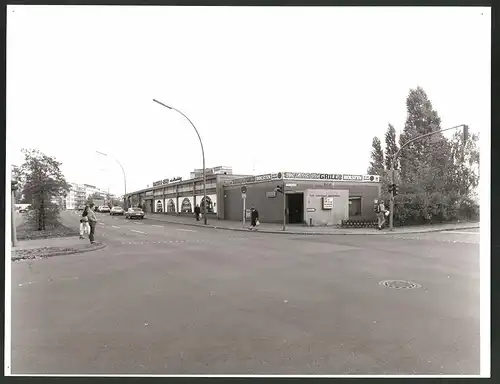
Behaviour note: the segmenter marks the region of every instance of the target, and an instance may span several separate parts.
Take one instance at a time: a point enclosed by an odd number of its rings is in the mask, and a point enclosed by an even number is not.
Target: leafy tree
[[[389,124],[387,131],[385,135],[385,165],[387,170],[391,170],[391,161],[393,157],[399,149],[396,139],[396,131],[393,125]],[[396,158],[396,161],[394,165],[394,169],[399,169],[399,162]]]
[[[400,158],[401,178],[403,182],[417,182],[416,176],[424,169],[428,170],[432,168],[434,172],[431,176],[436,180],[440,180],[444,176],[450,157],[450,151],[449,144],[441,132],[440,133],[415,141],[403,149],[400,153]],[[440,130],[440,125],[441,121],[426,93],[420,86],[415,89],[411,89],[406,101],[407,109],[407,118],[404,129],[400,137],[400,146],[412,139],[421,135]],[[437,189],[443,186],[442,183],[434,184],[434,188],[426,182],[426,188]]]
[[[31,204],[32,213],[27,217],[30,222],[36,226],[38,230],[45,230],[47,224],[54,225],[57,223],[59,213],[57,205],[50,203],[53,198],[59,198],[69,191],[70,187],[60,169],[61,163],[54,158],[46,155],[40,151],[35,149],[28,150],[24,148],[22,151],[25,156],[25,161],[19,169],[19,178],[22,184],[22,193]]]
[[[371,158],[370,165],[367,171],[368,174],[379,175],[384,175],[384,154],[381,146],[381,142],[378,137],[374,137],[372,141],[372,145]]]
[[[22,192],[23,188],[22,176],[21,176],[20,172],[20,168],[16,166],[12,166],[11,173],[11,180],[17,182],[17,189],[14,193],[15,200],[14,204],[21,204],[26,203]]]
[[[472,198],[479,181],[479,162],[478,135],[473,134],[464,142],[462,131],[456,131],[451,140],[446,139],[442,133],[437,133],[426,138],[417,140],[403,148],[399,156],[400,162],[394,166],[400,168],[400,193],[395,199],[394,219],[396,224],[413,224],[452,220],[462,218],[478,218],[478,206]],[[440,130],[440,119],[423,89],[418,87],[409,91],[406,103],[407,107],[407,118],[404,129],[399,138],[400,146],[421,135]],[[385,166],[390,168],[390,159],[398,149],[395,128],[390,124],[384,138],[386,142],[385,155]],[[389,182],[385,174],[381,179],[383,186],[381,198],[388,199],[387,186]],[[372,159],[374,159],[374,151],[372,147]]]

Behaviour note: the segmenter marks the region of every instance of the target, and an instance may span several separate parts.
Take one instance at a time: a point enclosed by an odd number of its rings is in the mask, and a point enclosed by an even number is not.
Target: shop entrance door
[[[304,223],[304,193],[286,193],[287,201],[287,219],[289,224]]]

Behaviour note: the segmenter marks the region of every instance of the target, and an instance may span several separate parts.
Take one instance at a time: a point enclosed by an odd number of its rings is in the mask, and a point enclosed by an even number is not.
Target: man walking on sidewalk
[[[95,213],[93,209],[94,208],[94,204],[92,202],[89,206],[90,208],[88,212],[88,222],[90,226],[90,230],[89,239],[91,244],[95,243],[94,239],[95,229],[97,221]]]
[[[195,209],[194,210],[196,218],[196,221],[199,221],[200,220],[200,216],[201,210],[199,205],[196,205]]]
[[[380,200],[380,201],[376,203],[376,207],[375,210],[377,215],[378,221],[378,229],[381,230],[385,224],[386,218],[385,220],[386,214],[386,209],[383,200]]]

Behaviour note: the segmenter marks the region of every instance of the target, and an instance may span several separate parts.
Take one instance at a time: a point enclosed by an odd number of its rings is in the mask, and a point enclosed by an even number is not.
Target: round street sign
[[[246,186],[242,186],[241,189],[241,193],[244,194],[247,192],[247,187]]]

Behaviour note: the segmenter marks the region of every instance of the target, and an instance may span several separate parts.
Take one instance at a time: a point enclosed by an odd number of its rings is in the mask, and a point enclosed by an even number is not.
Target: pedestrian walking
[[[251,211],[251,224],[250,228],[251,230],[255,230],[260,223],[259,220],[259,214],[255,207],[256,206],[252,206]]]
[[[200,216],[201,210],[199,205],[197,204],[194,210],[195,215],[196,217],[196,221],[199,221],[200,220]]]
[[[378,222],[378,229],[381,230],[385,224],[386,220],[386,214],[387,210],[386,210],[384,202],[381,200],[376,203],[375,213],[376,211]]]
[[[97,221],[95,213],[93,209],[94,208],[94,204],[90,202],[87,218],[88,216],[88,223],[90,227],[90,231],[89,238],[91,244],[95,243],[94,239],[95,229]]]
[[[84,210],[80,219],[80,239],[84,239],[84,233],[88,235],[89,235],[90,231],[88,216],[89,207],[85,206]]]

